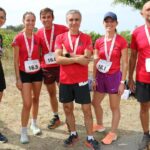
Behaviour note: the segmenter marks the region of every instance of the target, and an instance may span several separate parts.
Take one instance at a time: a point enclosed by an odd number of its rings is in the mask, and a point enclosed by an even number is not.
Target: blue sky
[[[42,25],[40,22],[39,17],[39,10],[45,7],[49,7],[53,9],[54,11],[55,18],[54,23],[62,24],[66,25],[65,19],[65,15],[68,10],[73,9],[77,9],[81,11],[83,20],[82,18],[81,30],[84,31],[89,31],[87,32],[93,31],[101,34],[104,33],[103,22],[103,18],[104,14],[108,11],[112,11],[116,13],[118,17],[118,23],[119,21],[118,28],[117,26],[118,31],[128,30],[132,31],[135,27],[140,25],[144,23],[144,20],[140,14],[140,11],[134,9],[130,7],[122,5],[112,5],[113,0],[11,0],[13,1],[7,0],[0,0],[1,7],[3,7],[7,12],[7,21],[5,25],[5,26],[10,25],[18,25],[22,23],[22,16],[26,11],[30,11],[34,12],[37,17],[36,25],[39,29]]]

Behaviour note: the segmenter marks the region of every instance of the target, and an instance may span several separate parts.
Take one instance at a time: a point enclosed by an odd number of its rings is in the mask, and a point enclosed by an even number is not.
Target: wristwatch
[[[71,57],[70,53],[65,53],[64,56],[70,58]]]

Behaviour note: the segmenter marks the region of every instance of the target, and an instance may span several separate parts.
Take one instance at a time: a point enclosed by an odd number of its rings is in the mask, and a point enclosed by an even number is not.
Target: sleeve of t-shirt
[[[55,50],[58,49],[62,49],[63,48],[62,45],[62,37],[63,36],[59,35],[56,37],[55,44]]]
[[[124,48],[128,48],[128,43],[123,37],[122,39],[121,50],[126,49]]]
[[[131,41],[130,48],[136,50],[137,48],[136,40],[134,32],[131,36]]]
[[[18,46],[19,48],[20,45],[20,41],[19,43],[20,39],[20,36],[18,35],[17,34],[13,40],[12,45],[11,43],[12,47]]]

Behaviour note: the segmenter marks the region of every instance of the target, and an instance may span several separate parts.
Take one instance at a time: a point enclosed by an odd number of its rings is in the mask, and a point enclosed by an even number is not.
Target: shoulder
[[[54,28],[57,30],[62,30],[65,31],[63,30],[68,31],[68,28],[66,26],[58,24],[54,24]]]
[[[131,34],[134,35],[138,34],[139,32],[143,32],[144,30],[144,25],[140,26],[133,30]]]
[[[118,34],[117,33],[117,37],[116,38],[120,41],[122,41],[127,42],[125,38],[122,36]]]
[[[42,28],[38,29],[39,30],[35,33],[38,35],[42,33],[43,33],[43,28]]]

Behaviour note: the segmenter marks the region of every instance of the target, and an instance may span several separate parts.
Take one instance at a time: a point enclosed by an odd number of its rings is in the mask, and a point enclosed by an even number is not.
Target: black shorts
[[[55,82],[55,81],[58,82],[59,82],[59,79],[60,67],[48,67],[50,68],[46,68],[42,69],[43,73],[44,83],[47,84],[51,84]]]
[[[0,92],[3,92],[4,89],[6,89],[6,84],[5,80],[4,73],[1,61],[0,59]]]
[[[85,85],[79,86],[79,84],[60,84],[59,91],[59,101],[62,103],[67,103],[71,102],[75,100],[76,103],[83,104],[90,104],[91,102],[90,93],[88,83]]]
[[[21,71],[20,72],[20,77],[22,82],[25,83],[39,82],[42,81],[42,71],[41,70],[33,74],[28,73]]]
[[[137,81],[136,82],[136,90],[135,94],[137,95],[135,95],[138,101],[142,103],[149,102],[150,102],[150,84],[144,83]]]

